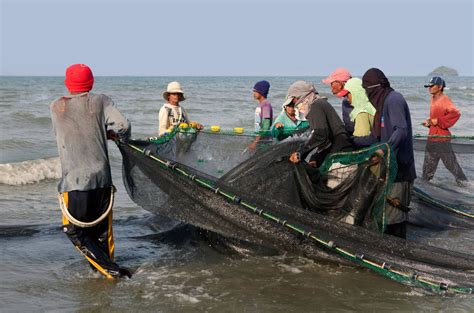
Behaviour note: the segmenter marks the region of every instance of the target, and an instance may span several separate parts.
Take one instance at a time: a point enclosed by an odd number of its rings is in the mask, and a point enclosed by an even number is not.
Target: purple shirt
[[[255,111],[255,132],[259,132],[263,130],[262,128],[264,119],[270,119],[270,126],[273,119],[273,112],[272,107],[269,101],[267,100],[266,100],[261,103],[259,103],[259,104]]]

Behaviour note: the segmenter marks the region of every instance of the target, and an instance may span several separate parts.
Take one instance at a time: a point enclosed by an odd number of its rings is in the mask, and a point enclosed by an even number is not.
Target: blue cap
[[[268,92],[269,92],[270,84],[268,81],[264,80],[257,82],[254,86],[253,91],[257,92],[266,98],[267,98]]]
[[[446,83],[445,82],[441,77],[437,76],[433,77],[432,77],[428,84],[424,85],[425,89],[426,88],[436,85],[442,86],[443,88],[446,87]]]

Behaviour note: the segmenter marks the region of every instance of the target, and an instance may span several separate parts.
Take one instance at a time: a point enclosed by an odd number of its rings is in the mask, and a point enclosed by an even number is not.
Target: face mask
[[[305,103],[299,103],[298,105],[297,103],[297,108],[299,112],[303,114],[305,117],[308,113],[308,105]]]

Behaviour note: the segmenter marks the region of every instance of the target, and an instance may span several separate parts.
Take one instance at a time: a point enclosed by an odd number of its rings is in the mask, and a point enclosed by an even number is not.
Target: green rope
[[[196,182],[200,185],[205,187],[233,202],[238,204],[248,209],[254,213],[267,219],[277,223],[290,230],[312,240],[321,245],[328,250],[336,253],[346,259],[366,268],[374,271],[384,276],[400,282],[404,281],[423,288],[438,292],[446,292],[468,294],[474,293],[474,288],[468,287],[450,286],[440,282],[435,282],[425,278],[415,273],[407,273],[400,270],[394,269],[386,262],[381,263],[367,258],[362,255],[358,255],[349,251],[344,248],[337,245],[333,241],[320,238],[315,234],[308,232],[301,228],[291,224],[286,221],[274,216],[270,213],[256,207],[242,200],[237,196],[222,190],[204,179],[195,175],[188,174],[185,170],[179,168],[176,164],[169,161],[165,161],[139,148],[128,143],[122,143],[158,162],[163,167],[181,174],[186,177],[193,178],[192,181]]]
[[[416,134],[412,136],[415,138],[442,138],[459,139],[463,139],[474,140],[474,136],[466,136],[448,135],[426,135]]]
[[[215,135],[235,136],[242,137],[255,137],[259,136],[264,137],[272,137],[272,130],[263,130],[259,132],[249,131],[237,132],[231,129],[224,129],[217,131],[212,131],[210,126],[208,126],[200,130],[191,127],[183,128],[177,126],[170,132],[168,132],[161,136],[150,137],[146,140],[161,144],[167,141],[172,138],[178,133],[193,134],[198,132]],[[462,136],[450,135],[446,136],[442,135],[427,135],[415,134],[412,138],[440,138],[461,139],[474,140],[474,136]],[[286,130],[284,129],[279,133],[285,136],[290,136],[301,130]]]
[[[468,212],[463,208],[456,208],[454,205],[435,199],[429,195],[419,188],[415,187],[414,187],[413,191],[415,195],[416,196],[423,201],[427,203],[449,211],[465,217],[472,218],[474,219],[474,214]]]

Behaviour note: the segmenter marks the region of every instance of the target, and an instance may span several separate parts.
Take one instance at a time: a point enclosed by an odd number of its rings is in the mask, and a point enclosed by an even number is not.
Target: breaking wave
[[[52,157],[54,158],[49,158],[25,161],[21,162],[0,164],[0,184],[11,185],[16,185],[33,184],[48,179],[59,179],[61,176],[61,171],[60,162],[58,157]]]

